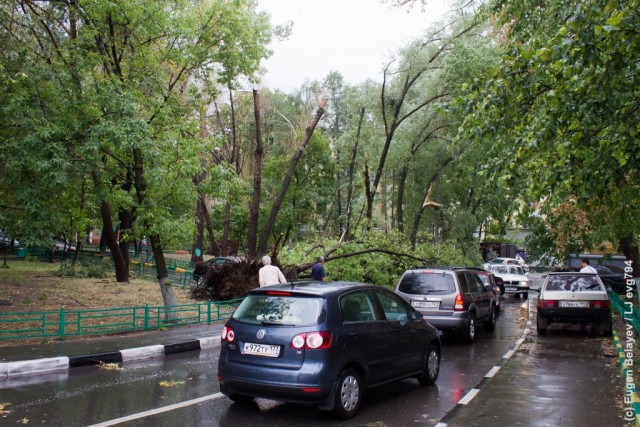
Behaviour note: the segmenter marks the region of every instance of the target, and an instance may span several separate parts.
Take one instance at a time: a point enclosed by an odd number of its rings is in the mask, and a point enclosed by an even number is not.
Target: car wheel
[[[545,335],[548,324],[548,320],[543,317],[539,315],[537,317],[537,331],[538,335]]]
[[[348,419],[354,416],[358,410],[360,405],[362,391],[360,375],[353,368],[346,368],[340,375],[337,382],[337,387],[335,395],[335,404],[333,412],[336,417],[340,419]]]
[[[613,336],[612,323],[612,319],[610,318],[607,320],[602,320],[600,326],[601,328],[604,336],[609,337]]]
[[[422,385],[431,385],[435,383],[437,379],[439,374],[440,362],[440,352],[438,348],[435,344],[430,344],[427,350],[425,357],[424,370],[423,374],[417,377],[418,382]]]
[[[486,320],[484,324],[485,326],[485,330],[489,331],[493,331],[495,328],[496,321],[495,316],[495,308],[496,307],[492,306],[488,319]]]
[[[524,292],[523,294],[522,292],[523,299],[526,299],[524,300],[528,299],[528,292]]]
[[[472,343],[475,341],[476,335],[476,318],[474,313],[470,313],[468,323],[464,332],[464,340],[468,343]]]

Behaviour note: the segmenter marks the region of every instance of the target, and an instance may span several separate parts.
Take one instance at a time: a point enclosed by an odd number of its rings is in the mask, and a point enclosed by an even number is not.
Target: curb
[[[452,409],[439,420],[435,427],[447,427],[448,425],[462,408],[470,403],[475,396],[486,386],[519,349],[526,339],[531,330],[533,315],[530,299],[529,301],[527,305],[528,315],[527,321],[519,339],[509,349],[502,357],[485,375],[479,382],[460,399]]]
[[[32,360],[0,363],[0,380],[22,376],[56,372],[78,367],[97,365],[108,363],[118,363],[155,358],[182,352],[214,348],[220,345],[220,336],[216,337],[202,338],[173,344],[148,346],[115,351],[72,356],[67,356],[36,359]]]
[[[619,359],[620,370],[625,386],[623,389],[623,401],[626,407],[625,412],[629,410],[632,412],[633,417],[626,417],[625,420],[630,421],[636,421],[628,425],[632,425],[636,427],[640,427],[640,399],[638,396],[637,389],[633,381],[633,370],[625,365],[626,355],[617,333],[613,330],[613,337]],[[632,380],[628,382],[627,377]]]

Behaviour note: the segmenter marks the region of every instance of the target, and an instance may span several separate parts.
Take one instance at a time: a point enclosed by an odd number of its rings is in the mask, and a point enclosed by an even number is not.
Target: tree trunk
[[[632,262],[633,274],[634,277],[640,277],[640,252],[638,244],[633,234],[619,238],[619,248],[626,258],[626,260]]]
[[[258,91],[254,89],[253,92],[256,133],[256,145],[254,155],[253,180],[253,192],[252,201],[250,207],[250,214],[247,241],[248,246],[247,249],[249,258],[257,258],[257,249],[258,229],[261,187],[262,166],[264,155],[262,140],[260,106],[259,96]]]
[[[196,232],[195,241],[192,248],[191,261],[194,263],[203,261],[204,247],[204,224],[205,222],[203,210],[201,204],[201,199],[199,196],[196,202]]]
[[[308,144],[319,121],[324,113],[324,108],[326,104],[327,100],[323,99],[320,104],[315,117],[306,130],[306,135],[302,143],[297,149],[292,157],[288,169],[281,186],[272,206],[269,217],[261,233],[258,247],[258,251],[261,255],[267,252],[268,240],[275,224],[275,221],[280,209],[291,181],[296,171],[297,165],[303,154],[305,149]]]
[[[347,197],[346,204],[346,216],[344,236],[344,241],[350,241],[351,231],[353,187],[353,183],[355,170],[355,166],[360,139],[361,131],[364,115],[366,110],[363,106],[360,110],[357,130],[353,148],[351,152],[351,157],[347,173],[348,175]],[[367,187],[368,189],[368,182]]]
[[[168,270],[164,258],[160,237],[156,235],[149,236],[156,267],[156,275],[163,299],[164,313],[163,317],[165,321],[178,318],[175,309],[177,303],[173,289],[173,287],[168,278]]]
[[[117,282],[129,282],[129,271],[117,240],[111,217],[111,212],[109,204],[105,201],[101,201],[101,213],[103,224],[103,236],[100,243],[104,240],[106,245],[110,249],[116,273],[116,278]]]
[[[398,181],[398,189],[396,211],[397,222],[398,226],[398,230],[400,233],[404,233],[404,213],[403,209],[404,199],[405,181],[408,175],[409,167],[407,162],[402,167],[399,174]]]

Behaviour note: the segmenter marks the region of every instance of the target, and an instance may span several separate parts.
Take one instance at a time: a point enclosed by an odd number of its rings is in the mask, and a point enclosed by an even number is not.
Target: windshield
[[[419,295],[430,294],[447,294],[455,292],[455,286],[452,274],[432,272],[426,273],[411,273],[407,274],[403,277],[398,289],[401,292],[408,294],[415,294]]]
[[[499,266],[493,266],[491,267],[491,271],[496,274],[505,274],[520,275],[524,275],[524,271],[522,267],[513,265],[501,265]]]
[[[557,276],[555,277],[550,277],[547,281],[545,289],[551,291],[580,291],[593,290],[606,291],[597,276]]]
[[[318,323],[322,307],[323,298],[313,297],[281,296],[262,295],[249,295],[243,301],[235,312],[232,317],[237,320],[249,323],[259,324],[280,325],[309,325]]]

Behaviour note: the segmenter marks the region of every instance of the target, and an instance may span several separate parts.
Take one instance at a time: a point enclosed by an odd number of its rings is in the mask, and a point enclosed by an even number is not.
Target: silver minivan
[[[440,331],[453,331],[460,332],[466,342],[473,343],[476,338],[477,322],[483,322],[486,331],[493,331],[495,327],[496,304],[494,292],[487,287],[475,271],[463,268],[447,267],[420,267],[406,271],[400,278],[394,291],[421,313],[435,327]]]

